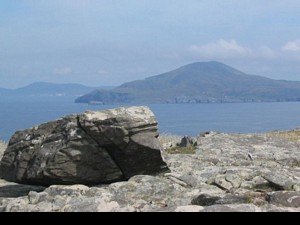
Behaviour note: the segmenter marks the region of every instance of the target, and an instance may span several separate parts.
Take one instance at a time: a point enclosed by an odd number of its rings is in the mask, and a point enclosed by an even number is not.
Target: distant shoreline
[[[127,106],[134,105],[165,105],[163,104],[170,105],[193,105],[212,104],[243,104],[262,103],[299,103],[300,101],[300,100],[298,101],[251,101],[253,102],[249,101],[231,102],[209,102],[189,103],[180,102],[178,103],[145,103],[147,102],[139,103],[140,102],[134,103],[113,103],[109,104],[103,103],[99,104],[95,103],[81,102],[74,102],[75,104],[90,105],[110,106],[116,106],[123,105]]]

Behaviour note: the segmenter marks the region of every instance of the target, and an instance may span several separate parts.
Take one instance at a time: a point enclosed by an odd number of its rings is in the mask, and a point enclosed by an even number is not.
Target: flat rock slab
[[[263,175],[263,178],[267,180],[273,187],[279,190],[292,190],[294,185],[296,184],[295,182],[288,177],[281,174],[275,171],[276,172],[270,172]]]
[[[206,194],[202,194],[197,197],[198,198],[193,199],[191,203],[194,205],[205,206],[217,205],[236,204],[245,204],[249,203],[249,196],[246,195],[242,196],[229,194],[222,197],[218,196],[211,196]]]
[[[269,193],[267,197],[268,202],[275,205],[289,207],[300,208],[300,192],[292,191],[291,192],[285,191],[281,191],[277,192]]]

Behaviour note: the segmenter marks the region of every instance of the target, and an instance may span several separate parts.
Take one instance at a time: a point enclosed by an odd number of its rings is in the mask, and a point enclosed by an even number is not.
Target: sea
[[[300,128],[300,102],[277,102],[275,103],[219,103],[197,104],[145,104],[153,111],[157,118],[160,134],[167,134],[197,136],[200,132],[213,131],[232,133],[258,133],[277,130],[286,130]],[[15,97],[5,98],[0,99],[0,140],[8,141],[14,132],[35,126],[35,125],[57,119],[66,115],[70,114],[83,112],[87,110],[98,110],[114,108],[127,105],[98,105],[78,104],[74,103],[74,97],[23,97],[25,98]]]

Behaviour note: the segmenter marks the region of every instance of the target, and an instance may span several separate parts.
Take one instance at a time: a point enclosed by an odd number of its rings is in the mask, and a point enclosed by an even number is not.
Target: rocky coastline
[[[233,212],[300,212],[300,130],[258,134],[229,134],[214,132],[201,133],[196,137],[183,137],[158,134],[155,116],[147,108],[137,107],[96,113],[82,114],[84,128],[89,128],[88,136],[84,136],[79,127],[71,121],[73,117],[66,117],[53,125],[54,122],[21,132],[17,132],[7,144],[0,142],[0,207],[0,212]],[[95,148],[91,155],[84,153],[90,150],[91,145]],[[95,151],[101,151],[102,155],[93,158]],[[120,166],[108,170],[107,168],[115,163]],[[92,179],[94,184],[85,181],[85,177]],[[104,142],[104,134],[110,138]],[[135,168],[133,173],[125,172]],[[21,136],[30,132],[31,136]],[[102,163],[105,158],[110,163]],[[59,146],[57,140],[63,140]],[[4,175],[10,169],[10,175]],[[44,182],[47,177],[48,182]]]

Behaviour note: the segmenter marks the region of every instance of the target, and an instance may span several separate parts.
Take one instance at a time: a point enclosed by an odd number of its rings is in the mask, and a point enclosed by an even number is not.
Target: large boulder
[[[58,184],[96,184],[111,183],[117,181],[127,180],[134,175],[149,174],[154,174],[168,170],[167,165],[163,162],[160,151],[161,149],[158,139],[157,122],[155,116],[148,107],[131,107],[129,108],[120,108],[95,112],[91,111],[76,115],[70,115],[55,121],[49,122],[33,128],[22,131],[16,132],[10,140],[8,146],[0,163],[0,177],[7,180],[22,183],[47,185]]]

